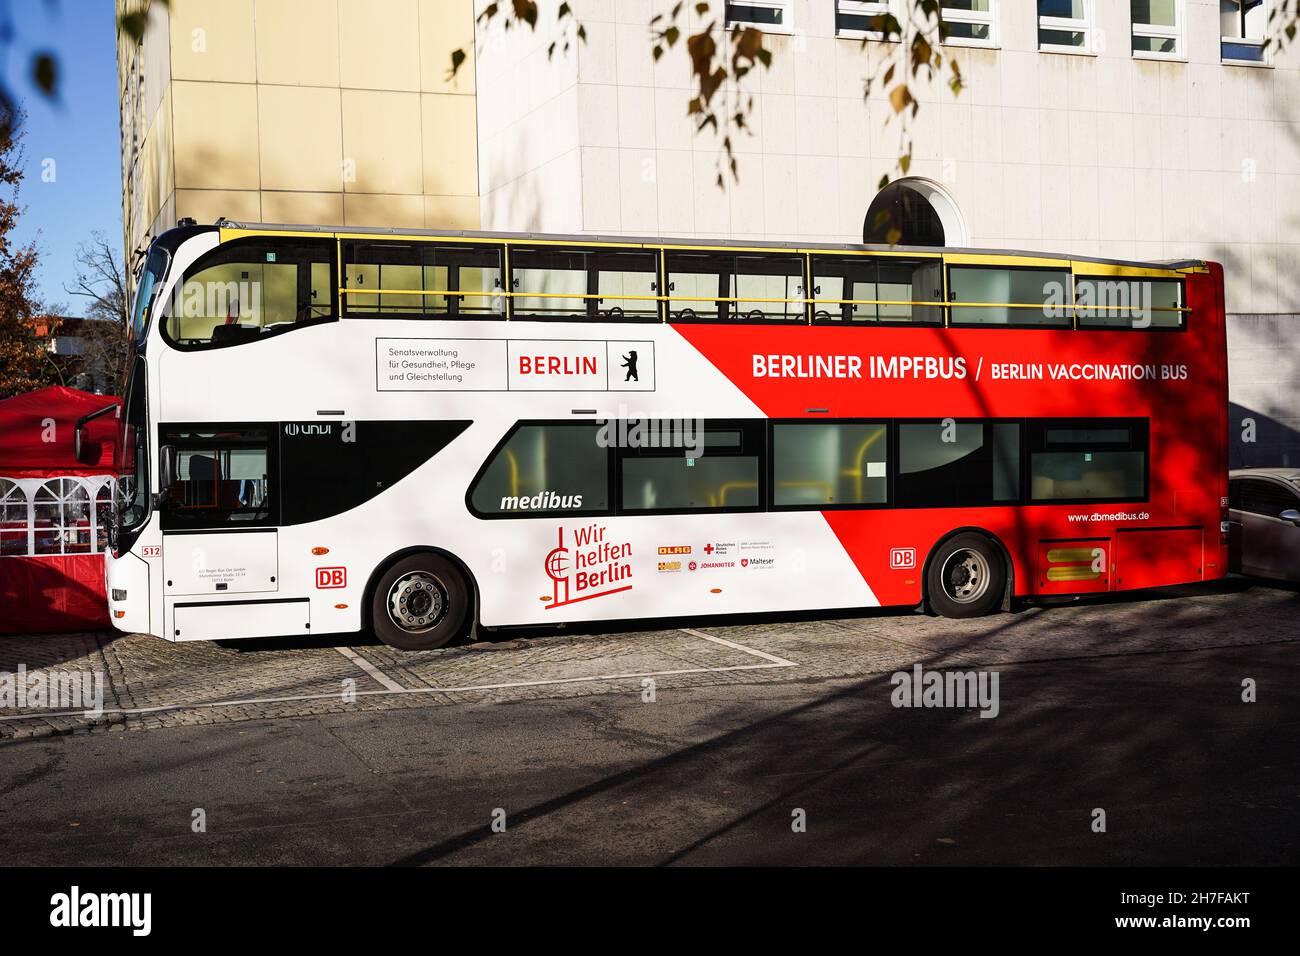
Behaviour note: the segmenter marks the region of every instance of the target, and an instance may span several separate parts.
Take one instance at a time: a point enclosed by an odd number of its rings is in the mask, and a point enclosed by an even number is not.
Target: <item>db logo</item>
[[[342,588],[346,586],[346,568],[342,567],[316,568],[316,589],[323,589]]]
[[[916,552],[914,548],[892,548],[890,551],[890,569],[914,569],[916,566]]]

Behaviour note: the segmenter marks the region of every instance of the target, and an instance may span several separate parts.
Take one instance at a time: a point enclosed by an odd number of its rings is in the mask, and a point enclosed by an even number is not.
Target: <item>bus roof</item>
[[[577,243],[699,247],[732,247],[783,250],[811,250],[900,253],[911,253],[929,255],[952,253],[977,256],[1000,256],[1081,261],[1122,267],[1176,270],[1203,268],[1207,262],[1196,259],[1144,261],[1022,250],[973,247],[897,246],[847,243],[783,242],[727,239],[706,237],[680,238],[598,234],[564,234],[521,232],[498,232],[463,230],[433,230],[390,227],[369,227],[305,224],[278,224],[238,221],[221,218],[215,224],[219,228],[274,233],[295,233],[314,232],[332,234],[487,240],[567,242]]]

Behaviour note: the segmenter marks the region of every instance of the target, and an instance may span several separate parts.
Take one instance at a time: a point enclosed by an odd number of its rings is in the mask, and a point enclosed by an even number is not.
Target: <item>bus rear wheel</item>
[[[462,633],[470,605],[469,590],[462,574],[451,561],[439,555],[424,552],[401,559],[385,571],[374,588],[371,607],[371,619],[374,632],[384,643],[402,650],[422,650],[440,648]]]
[[[926,576],[926,592],[929,605],[936,613],[949,618],[970,618],[989,614],[1000,606],[1007,581],[1006,566],[995,544],[982,534],[964,533],[955,536],[942,544],[931,559]]]

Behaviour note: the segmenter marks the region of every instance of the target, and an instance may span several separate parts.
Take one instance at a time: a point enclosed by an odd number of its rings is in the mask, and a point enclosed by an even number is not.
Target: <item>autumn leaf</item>
[[[890,92],[890,101],[896,114],[904,111],[908,106],[914,102],[910,89],[905,84],[898,84]]]

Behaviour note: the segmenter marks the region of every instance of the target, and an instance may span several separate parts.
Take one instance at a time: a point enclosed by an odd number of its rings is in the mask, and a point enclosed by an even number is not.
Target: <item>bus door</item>
[[[172,640],[219,639],[232,636],[274,636],[304,632],[309,625],[307,599],[282,599],[279,595],[277,468],[276,429],[272,424],[162,425],[159,444],[164,612],[163,635]]]

